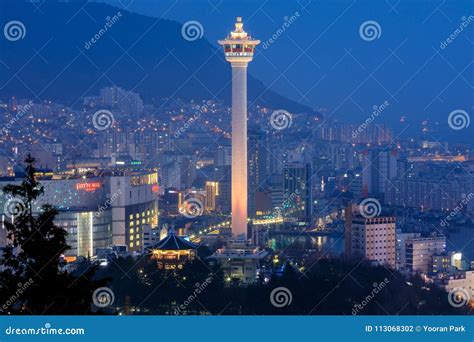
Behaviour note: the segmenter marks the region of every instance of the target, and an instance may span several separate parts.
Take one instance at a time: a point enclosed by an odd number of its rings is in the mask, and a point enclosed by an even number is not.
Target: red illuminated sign
[[[101,188],[102,184],[99,182],[93,182],[89,183],[77,183],[76,186],[76,190],[80,190],[88,192],[92,192],[97,190],[97,189]]]

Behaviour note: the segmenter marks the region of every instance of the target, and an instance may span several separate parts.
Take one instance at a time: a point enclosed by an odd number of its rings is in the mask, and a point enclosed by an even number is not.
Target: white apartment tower
[[[349,254],[353,257],[357,257],[364,258],[379,264],[387,265],[395,270],[396,264],[396,217],[384,216],[370,218],[366,218],[360,215],[352,217],[350,230],[345,232],[350,234],[350,245],[345,247],[350,249]]]

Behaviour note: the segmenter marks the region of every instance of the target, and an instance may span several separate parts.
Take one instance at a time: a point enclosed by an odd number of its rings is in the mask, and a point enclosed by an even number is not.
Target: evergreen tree
[[[0,274],[1,298],[6,305],[1,308],[4,313],[43,314],[77,314],[90,312],[92,291],[98,286],[91,280],[96,268],[90,266],[78,277],[61,270],[61,256],[70,248],[66,242],[67,232],[54,224],[54,220],[58,213],[57,209],[49,205],[43,205],[37,214],[34,209],[35,202],[43,192],[43,188],[35,177],[36,170],[34,165],[35,159],[29,154],[26,159],[25,176],[21,184],[17,185],[10,184],[2,189],[8,198],[5,207],[12,221],[5,220],[5,227],[7,231],[8,244],[4,249],[3,257],[0,264],[2,270]]]

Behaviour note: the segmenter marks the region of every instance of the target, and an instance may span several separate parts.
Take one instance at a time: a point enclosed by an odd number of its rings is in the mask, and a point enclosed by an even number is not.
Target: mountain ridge
[[[8,3],[1,4],[0,22],[4,24],[16,20],[24,24],[26,32],[24,38],[13,42],[1,36],[0,43],[0,97],[31,97],[41,100],[50,99],[76,106],[84,96],[96,95],[101,87],[114,85],[140,93],[146,103],[152,103],[161,98],[176,98],[190,100],[218,99],[230,103],[231,87],[231,69],[220,50],[203,38],[193,41],[185,40],[181,33],[182,25],[176,21],[146,16],[123,10],[104,3],[76,2],[70,3],[46,2],[40,6],[30,3]],[[288,99],[270,90],[260,81],[251,76],[251,65],[248,80],[249,102],[275,108],[281,108],[296,112],[314,112],[310,108]]]

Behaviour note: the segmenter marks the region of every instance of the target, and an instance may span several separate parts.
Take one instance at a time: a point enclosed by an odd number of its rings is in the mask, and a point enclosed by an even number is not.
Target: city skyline
[[[193,14],[196,5],[160,3],[143,15],[143,2],[114,5],[76,0],[1,4],[0,73],[0,309],[1,315],[239,315],[434,316],[471,315],[474,307],[474,152],[472,148],[472,56],[464,46],[474,35],[468,8],[442,2],[407,6],[406,2],[377,4],[371,14],[363,3],[345,1],[333,6],[299,1],[270,9],[265,1],[258,8],[246,1],[212,4],[208,2]],[[434,27],[441,17],[450,24],[435,28],[425,43],[415,48],[420,26]],[[417,25],[398,29],[397,18],[407,14]],[[445,47],[431,49],[433,39],[449,38]],[[461,10],[461,30],[451,32]],[[274,15],[284,10],[284,24]],[[326,42],[342,35],[348,39]],[[440,75],[430,75],[434,67]],[[308,30],[308,17],[314,30]]]

